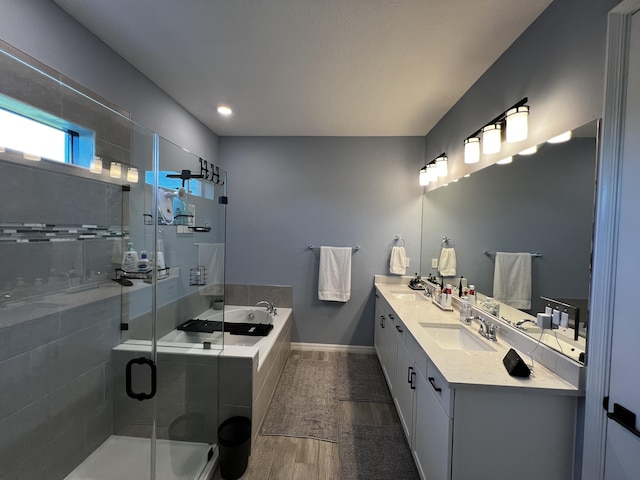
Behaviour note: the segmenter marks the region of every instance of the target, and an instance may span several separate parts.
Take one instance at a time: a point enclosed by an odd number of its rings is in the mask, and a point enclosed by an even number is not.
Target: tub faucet
[[[272,303],[266,300],[261,300],[256,303],[255,306],[262,306],[266,307],[267,312],[273,316],[277,316],[277,311],[275,307],[274,307]]]

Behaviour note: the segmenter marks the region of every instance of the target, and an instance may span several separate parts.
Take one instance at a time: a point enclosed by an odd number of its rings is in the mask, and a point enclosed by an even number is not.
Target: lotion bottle
[[[133,248],[133,243],[129,242],[128,245],[128,250],[124,253],[122,263],[122,269],[126,272],[134,272],[138,270],[138,256],[137,252]]]

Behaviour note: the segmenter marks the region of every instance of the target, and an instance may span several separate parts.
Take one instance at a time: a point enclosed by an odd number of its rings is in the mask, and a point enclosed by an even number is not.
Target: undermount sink
[[[442,348],[448,350],[483,351],[496,351],[489,343],[489,341],[469,331],[461,325],[451,324],[436,324],[420,322],[420,324],[427,332],[434,341]]]
[[[422,292],[418,292],[414,293],[412,292],[398,291],[394,292],[392,291],[391,293],[393,297],[400,300],[417,301],[426,301],[427,299]]]

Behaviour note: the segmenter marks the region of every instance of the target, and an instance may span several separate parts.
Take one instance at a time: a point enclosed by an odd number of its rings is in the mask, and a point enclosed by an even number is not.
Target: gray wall
[[[463,140],[523,97],[528,97],[531,108],[528,140],[517,144],[504,144],[503,152],[487,159],[492,162],[531,145],[538,144],[553,136],[602,116],[603,101],[606,13],[617,4],[618,0],[555,0],[542,14],[464,95],[458,102],[426,136],[426,158],[432,159],[444,150],[449,154],[450,171],[462,174],[480,169],[487,164],[484,160],[474,166],[463,165]]]
[[[352,138],[304,137],[221,137],[219,152],[229,174],[228,192],[229,196],[227,234],[227,283],[293,285],[295,317],[291,341],[353,345],[373,345],[373,275],[388,273],[389,253],[395,235],[403,235],[412,264],[407,273],[417,271],[419,259],[421,196],[415,165],[423,159],[423,139],[419,137]],[[352,295],[348,303],[321,302],[316,298],[319,254],[308,249],[312,245],[361,246],[352,258]]]
[[[50,0],[0,0],[0,38],[10,44],[114,103],[132,114],[132,119],[177,144],[217,164],[217,136],[95,36],[79,24]]]

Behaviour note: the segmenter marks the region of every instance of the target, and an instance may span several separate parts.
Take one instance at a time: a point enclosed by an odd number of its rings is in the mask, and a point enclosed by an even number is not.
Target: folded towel
[[[320,251],[318,289],[318,296],[319,300],[345,302],[350,299],[351,281],[351,266],[352,248],[348,247],[329,247],[321,246]]]
[[[454,247],[445,247],[447,248],[442,248],[439,261],[439,269],[441,276],[447,277],[456,275],[456,255]]]
[[[390,273],[395,274],[403,275],[406,273],[407,263],[407,258],[405,248],[401,246],[393,246],[391,251],[390,264]]]
[[[497,252],[495,260],[494,282],[493,289],[493,297],[497,300],[515,308],[529,310],[531,307],[531,286],[532,282],[531,271],[531,253],[513,253]]]
[[[194,243],[198,248],[198,265],[206,267],[206,285],[199,288],[199,293],[204,296],[209,295],[220,296],[224,294],[224,266],[225,252],[223,243]]]

